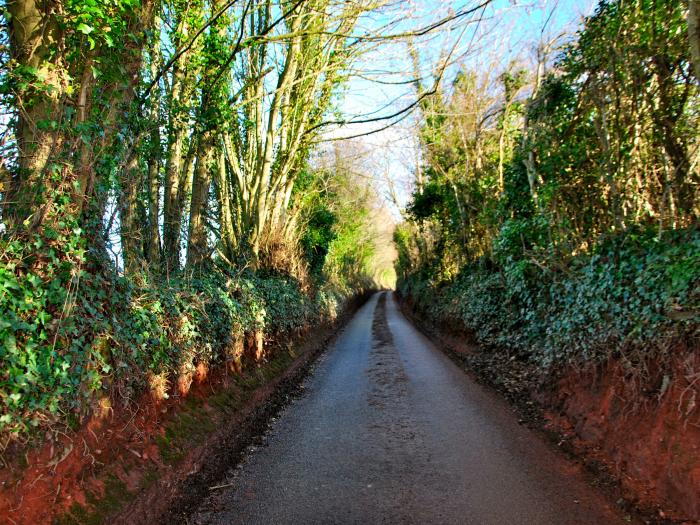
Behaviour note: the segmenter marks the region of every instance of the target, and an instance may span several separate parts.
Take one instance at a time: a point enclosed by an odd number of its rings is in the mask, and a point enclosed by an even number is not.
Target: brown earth
[[[628,497],[645,507],[658,509],[659,514],[682,521],[700,521],[700,411],[696,408],[700,399],[700,359],[697,352],[678,348],[668,374],[637,381],[618,361],[580,371],[574,368],[565,369],[553,389],[537,397],[550,409],[546,411],[547,425],[579,441],[578,447],[606,462]]]
[[[594,477],[594,482],[605,490],[611,498],[633,510],[646,522],[656,524],[700,523],[700,408],[700,353],[697,348],[676,348],[672,364],[647,366],[647,375],[633,374],[617,361],[582,369],[570,367],[543,375],[535,365],[505,352],[494,352],[479,346],[468,332],[457,329],[459,322],[446,322],[436,325],[423,317],[415,308],[410,298],[402,298],[402,309],[425,333],[438,342],[448,355],[478,379],[499,391],[517,409],[523,424],[541,430],[566,453],[579,459]]]
[[[13,524],[74,523],[150,523],[183,513],[209,490],[210,481],[218,479],[267,425],[267,421],[286,403],[317,357],[366,298],[362,297],[349,302],[344,312],[333,322],[301,328],[291,335],[268,339],[263,353],[261,336],[254,334],[247,340],[242,358],[212,371],[200,366],[170,386],[154,377],[151,391],[129,407],[113,406],[108,397],[98,401],[92,418],[80,429],[47,435],[42,446],[29,448],[8,461],[10,454],[6,451],[0,476],[0,521]]]

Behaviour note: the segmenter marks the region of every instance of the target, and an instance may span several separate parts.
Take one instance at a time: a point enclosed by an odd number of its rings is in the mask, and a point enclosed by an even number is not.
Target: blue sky
[[[452,57],[471,68],[489,67],[496,58],[504,68],[513,58],[525,62],[532,58],[532,50],[541,38],[549,38],[564,31],[573,32],[583,16],[591,12],[595,4],[594,0],[495,0],[485,8],[440,31],[413,40],[421,55],[421,73],[427,76],[440,60],[441,56],[455,48]],[[389,86],[381,82],[407,80],[411,75],[411,62],[408,57],[405,39],[392,43],[384,43],[369,51],[356,66],[365,76],[352,78],[343,108],[347,114],[373,112],[395,99],[412,93],[410,86]],[[362,26],[373,28],[394,22],[391,33],[414,30],[426,26],[453,13],[478,5],[479,1],[443,2],[432,0],[403,0],[389,5],[382,13],[369,15]],[[387,108],[386,115],[397,108]],[[378,82],[367,80],[367,74]],[[451,80],[448,72],[446,80]],[[372,100],[377,104],[368,104]]]
[[[465,67],[479,71],[493,70],[494,77],[513,60],[525,66],[533,66],[537,42],[564,33],[573,36],[583,17],[591,13],[596,5],[595,0],[495,0],[482,10],[421,38],[413,39],[421,57],[421,73],[427,85],[431,85],[431,73],[447,54],[456,62],[447,69],[444,79],[449,84],[458,68]],[[386,82],[404,82],[412,77],[412,67],[405,39],[377,45],[355,64],[357,74],[351,78],[340,107],[346,118],[362,118],[391,115],[415,101],[415,92],[411,84],[397,85]],[[404,202],[411,193],[410,183],[417,155],[410,127],[415,122],[410,116],[396,126],[376,134],[354,139],[361,142],[371,158],[362,162],[369,181],[374,179],[377,191],[384,193],[387,188],[386,176],[391,177]],[[391,23],[392,34],[428,26],[448,15],[478,5],[479,1],[443,2],[432,0],[401,0],[389,4],[379,13],[375,13],[361,21],[361,30],[374,29]],[[388,125],[384,122],[349,125],[328,133],[333,137],[345,137],[367,132]]]

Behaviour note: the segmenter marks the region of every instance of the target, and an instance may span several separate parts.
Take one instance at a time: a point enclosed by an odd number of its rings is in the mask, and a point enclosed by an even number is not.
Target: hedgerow
[[[602,0],[574,34],[551,42],[550,60],[544,59],[534,72],[516,61],[504,68],[494,63],[489,71],[462,67],[451,84],[423,103],[419,126],[421,174],[395,239],[399,254],[397,268],[404,289],[431,318],[467,328],[494,351],[530,358],[543,370],[556,363],[592,363],[619,356],[632,376],[645,373],[651,361],[667,371],[672,348],[688,347],[696,352],[700,317],[699,175],[697,157],[700,93],[687,42],[688,24],[682,3],[653,4],[638,1]]]
[[[302,292],[299,283],[291,277],[280,275],[261,276],[249,271],[240,272],[224,268],[212,268],[198,276],[180,275],[169,279],[142,274],[125,277],[111,273],[108,265],[92,264],[80,246],[79,232],[75,232],[75,244],[69,239],[55,239],[54,261],[34,261],[30,243],[15,241],[4,244],[0,261],[0,401],[0,434],[3,439],[25,439],[33,429],[79,420],[89,415],[95,400],[106,395],[127,404],[147,390],[149,374],[165,377],[170,384],[179,373],[200,363],[215,365],[225,359],[225,350],[234,339],[259,330],[270,336],[287,334],[298,328],[334,317],[349,293],[328,284],[311,294]]]
[[[465,266],[455,279],[438,284],[431,282],[427,273],[414,272],[399,283],[401,293],[412,296],[421,311],[435,322],[458,322],[488,346],[523,356],[546,368],[555,364],[594,362],[614,357],[623,358],[637,366],[651,356],[662,361],[678,343],[694,345],[700,340],[700,233],[695,229],[666,232],[662,240],[650,232],[630,232],[612,237],[598,247],[594,253],[573,258],[566,267],[549,267],[531,260],[509,257],[500,265],[477,263]]]

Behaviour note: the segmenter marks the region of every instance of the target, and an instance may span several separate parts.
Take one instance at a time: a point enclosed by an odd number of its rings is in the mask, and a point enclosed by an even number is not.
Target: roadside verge
[[[688,349],[678,352],[678,379],[665,392],[661,380],[658,385],[641,385],[647,399],[643,404],[635,393],[640,385],[631,385],[623,370],[613,362],[591,366],[588,370],[561,369],[545,371],[517,355],[482,347],[458,322],[437,322],[422,314],[410,297],[398,297],[404,314],[455,362],[478,380],[497,390],[515,408],[521,423],[544,433],[554,446],[585,466],[591,477],[590,482],[598,486],[631,517],[638,515],[643,522],[658,524],[697,523],[700,516],[700,427],[683,422],[681,410],[687,405],[691,389],[683,389],[682,362],[698,356]]]
[[[294,394],[314,362],[370,294],[363,294],[347,301],[342,311],[334,320],[301,328],[286,336],[271,338],[266,342],[262,356],[254,356],[258,341],[250,341],[250,360],[242,370],[237,371],[225,366],[210,370],[196,370],[187,395],[158,400],[147,394],[130,410],[108,409],[102,419],[96,418],[83,428],[56,443],[48,444],[28,458],[25,466],[3,484],[0,512],[10,523],[23,524],[59,523],[63,524],[122,523],[134,524],[182,521],[183,517],[238,460],[246,448],[265,430],[269,418],[278,412]]]

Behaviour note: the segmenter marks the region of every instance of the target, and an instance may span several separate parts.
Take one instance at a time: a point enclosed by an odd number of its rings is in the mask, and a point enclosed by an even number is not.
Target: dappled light
[[[0,517],[12,523],[567,523],[691,523],[700,519],[700,0],[5,0],[0,3]]]

